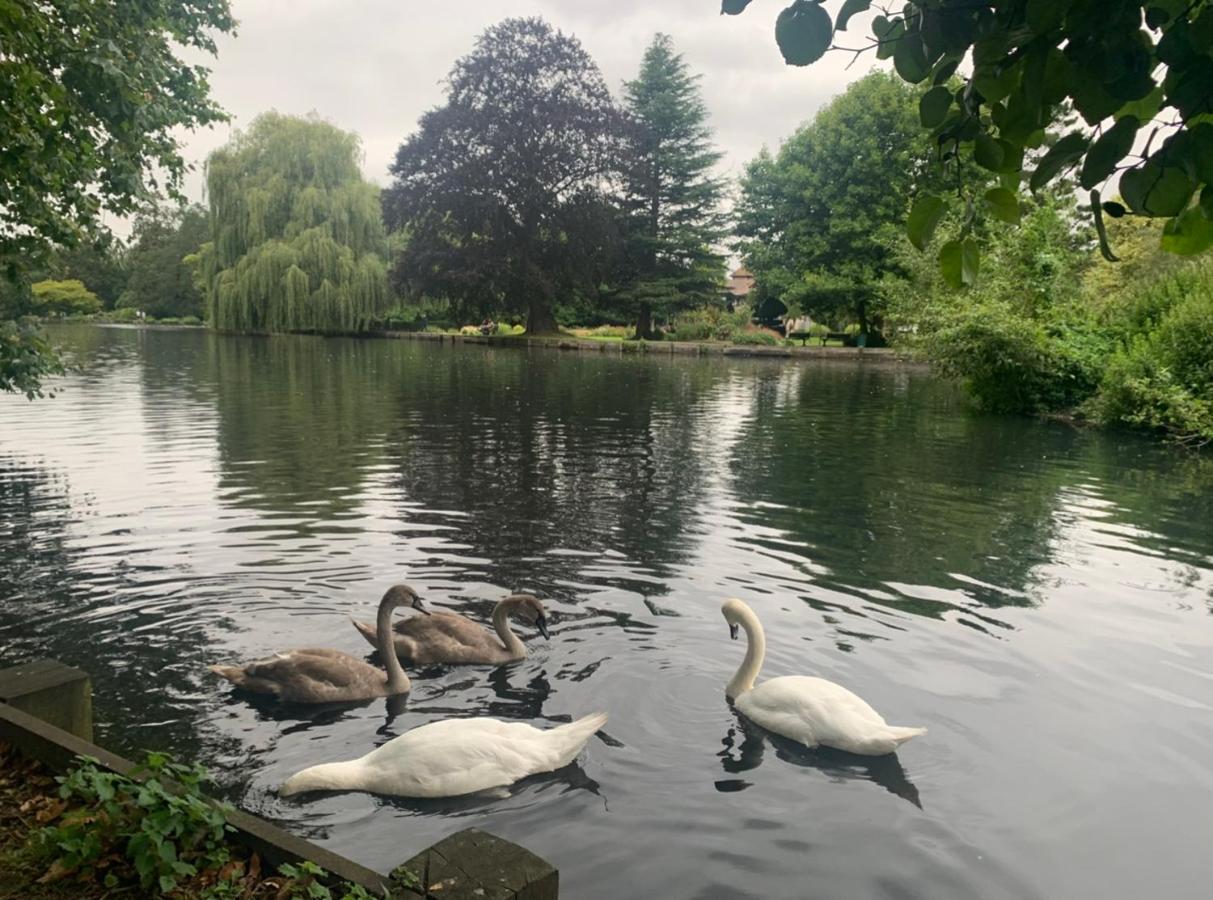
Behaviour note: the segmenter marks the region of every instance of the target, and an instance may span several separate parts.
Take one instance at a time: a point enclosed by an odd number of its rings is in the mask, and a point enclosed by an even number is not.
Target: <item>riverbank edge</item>
[[[796,347],[730,344],[721,342],[635,341],[606,341],[564,336],[537,337],[468,335],[427,332],[384,331],[366,337],[393,340],[419,341],[443,344],[590,352],[621,355],[636,353],[663,355],[741,357],[780,359],[802,359],[846,363],[859,363],[922,369],[926,370],[930,365],[906,353],[890,348],[862,348],[807,346]]]

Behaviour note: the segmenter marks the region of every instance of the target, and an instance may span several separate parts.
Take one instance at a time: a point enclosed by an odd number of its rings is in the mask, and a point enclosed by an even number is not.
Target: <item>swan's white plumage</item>
[[[862,755],[875,756],[891,753],[903,742],[927,732],[925,728],[892,726],[863,699],[845,687],[822,678],[806,676],[784,676],[771,679],[755,686],[754,682],[761,668],[765,651],[765,639],[760,622],[750,608],[740,600],[730,599],[721,607],[726,620],[745,629],[748,643],[746,657],[726,690],[739,711],[763,728],[811,747],[824,746]]]
[[[284,796],[311,790],[359,790],[402,797],[429,798],[458,796],[488,789],[507,786],[530,775],[553,771],[572,762],[592,735],[606,723],[606,713],[587,716],[569,724],[542,731],[526,723],[483,718],[439,721],[415,728],[356,760],[312,766],[290,777],[279,791]]]

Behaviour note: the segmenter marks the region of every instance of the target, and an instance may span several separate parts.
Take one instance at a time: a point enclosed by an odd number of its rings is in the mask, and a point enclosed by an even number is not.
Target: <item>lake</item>
[[[300,337],[242,338],[201,332],[65,326],[52,330],[78,366],[47,400],[0,395],[0,665],[50,655],[93,674],[99,743],[126,754],[163,748],[207,764],[230,800],[382,871],[452,831],[477,825],[524,845],[558,865],[565,898],[1119,898],[1204,896],[1213,862],[1213,465],[1143,438],[970,413],[956,389],[920,370],[834,363],[570,353]],[[434,606],[484,619],[506,591],[529,590],[546,599],[553,640],[518,626],[533,653],[509,667],[421,668],[406,703],[291,709],[237,695],[205,667],[303,645],[369,652],[348,617],[371,618],[384,588],[407,579]],[[414,802],[353,793],[278,799],[275,786],[304,765],[355,756],[428,720],[485,714],[546,725],[600,709],[612,717],[575,766],[517,784],[507,797]],[[931,729],[892,757],[867,759],[775,741],[731,711],[723,692],[745,649],[730,640],[718,606],[730,595],[749,601],[767,628],[766,675],[819,674],[856,690],[894,723]]]

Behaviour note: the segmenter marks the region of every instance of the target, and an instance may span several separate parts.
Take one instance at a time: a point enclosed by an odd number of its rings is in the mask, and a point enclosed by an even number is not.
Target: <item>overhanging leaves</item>
[[[1043,157],[1030,178],[1030,189],[1035,191],[1044,186],[1064,168],[1078,161],[1088,149],[1089,142],[1086,136],[1078,132],[1071,132],[1056,142]]]
[[[1140,124],[1136,116],[1128,115],[1116,121],[1090,148],[1084,161],[1080,176],[1080,183],[1083,188],[1089,189],[1093,188],[1112,174],[1118,164],[1128,153],[1131,149]]]
[[[789,65],[806,66],[819,59],[829,47],[833,33],[833,25],[828,14],[820,5],[809,0],[796,0],[779,14],[776,23],[776,40],[785,61]]]
[[[907,235],[914,246],[920,251],[925,250],[946,210],[946,205],[940,197],[927,194],[916,199],[907,218],[906,227]]]

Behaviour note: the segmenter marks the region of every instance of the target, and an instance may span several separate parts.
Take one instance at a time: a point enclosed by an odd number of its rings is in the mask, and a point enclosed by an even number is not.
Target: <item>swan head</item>
[[[527,594],[516,594],[507,599],[511,602],[513,611],[519,613],[523,619],[536,627],[545,640],[550,640],[550,634],[547,627],[546,611],[541,601],[533,595]]]
[[[722,614],[729,626],[730,637],[734,640],[738,639],[742,622],[750,611],[749,607],[740,599],[732,598],[725,601],[721,607]]]
[[[397,584],[389,588],[385,593],[381,601],[381,605],[386,605],[390,608],[407,607],[414,609],[426,615],[431,613],[423,606],[421,598],[413,588],[406,584]]]

